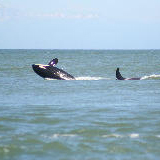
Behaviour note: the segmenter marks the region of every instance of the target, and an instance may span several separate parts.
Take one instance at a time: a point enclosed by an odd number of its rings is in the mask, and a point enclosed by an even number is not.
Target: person
[[[48,65],[53,66],[54,66],[58,63],[58,59],[56,58],[54,59],[52,59],[48,64]]]

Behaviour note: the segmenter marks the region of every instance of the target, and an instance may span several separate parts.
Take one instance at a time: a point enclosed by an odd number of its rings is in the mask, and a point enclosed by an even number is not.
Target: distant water
[[[0,50],[0,160],[63,160],[133,160],[160,160],[160,50]],[[44,80],[33,72],[31,65],[35,63],[47,64],[54,56],[59,59],[58,67],[66,71],[76,77],[76,80],[67,81],[53,80]],[[124,77],[142,77],[142,80],[134,81],[117,81],[115,77],[115,71],[118,66],[121,72]]]

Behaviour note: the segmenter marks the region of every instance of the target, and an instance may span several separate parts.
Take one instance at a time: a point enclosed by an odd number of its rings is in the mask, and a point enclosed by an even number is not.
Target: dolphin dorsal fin
[[[120,72],[119,73],[119,68],[117,68],[116,73],[116,78],[119,80],[124,80],[126,78],[122,77],[122,76]]]

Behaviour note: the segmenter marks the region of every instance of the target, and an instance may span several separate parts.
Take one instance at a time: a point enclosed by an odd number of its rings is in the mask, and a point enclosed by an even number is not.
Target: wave
[[[110,78],[100,77],[75,77],[76,80],[110,80]]]
[[[120,134],[113,133],[109,134],[99,135],[99,137],[104,138],[129,138],[133,139],[136,138],[134,139],[139,138],[149,137],[152,136],[150,137],[160,138],[160,135],[142,135],[144,134],[140,135],[139,133],[123,134]],[[64,134],[54,133],[56,134],[48,135],[42,135],[43,138],[50,139],[65,138],[65,137],[68,138],[66,137],[70,138],[68,137],[73,138],[80,138],[81,136],[81,138],[85,135],[75,134]]]
[[[75,77],[75,80],[110,80],[110,78],[100,77],[92,77],[86,76],[88,77]],[[57,80],[55,79],[49,78],[45,78],[45,80]]]
[[[158,75],[152,74],[154,75],[144,76],[140,79],[142,80],[149,79],[160,79],[160,75]]]
[[[112,134],[108,135],[104,135],[101,137],[106,138],[127,138],[125,137],[134,138],[139,138],[139,134],[135,133],[131,133],[133,134],[126,135]]]
[[[57,79],[49,78],[43,78],[46,80],[55,80]]]
[[[81,77],[75,77],[75,80],[116,80],[114,79],[103,77],[93,77],[87,76],[83,76]],[[158,75],[152,74],[154,75],[144,76],[139,79],[142,80],[148,80],[146,79],[151,80],[149,79],[153,80],[151,79],[156,80],[160,79],[160,75]],[[57,80],[55,79],[49,78],[45,78],[45,80]]]
[[[73,134],[61,134],[57,133],[49,136],[45,135],[42,135],[44,139],[45,138],[54,139],[64,137],[77,137],[79,135]]]

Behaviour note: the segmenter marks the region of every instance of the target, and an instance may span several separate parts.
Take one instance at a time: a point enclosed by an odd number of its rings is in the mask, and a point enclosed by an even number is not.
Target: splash
[[[77,77],[74,79],[79,80],[111,80],[109,78],[99,77]]]
[[[47,78],[43,78],[46,80],[55,80],[57,79]]]
[[[100,77],[75,77],[75,80],[110,80],[110,78]],[[49,78],[45,78],[45,80],[57,80],[55,79]],[[72,79],[66,79],[69,80],[74,80]]]
[[[141,80],[150,79],[160,79],[160,75],[156,75],[154,73],[153,75],[145,76],[141,78]]]

